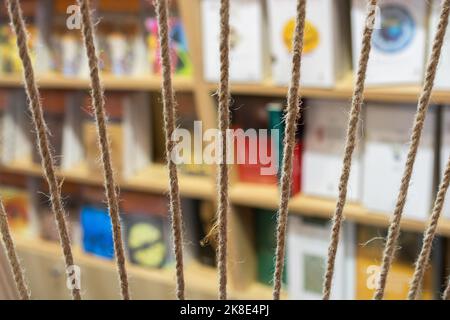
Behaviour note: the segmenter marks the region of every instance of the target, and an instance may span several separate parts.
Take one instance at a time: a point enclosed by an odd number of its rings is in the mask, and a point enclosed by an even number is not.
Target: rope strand
[[[61,245],[65,260],[66,269],[74,265],[74,263],[64,210],[61,198],[60,186],[56,177],[53,158],[51,152],[48,137],[48,130],[44,120],[42,107],[39,92],[36,81],[27,43],[27,36],[21,8],[17,0],[7,0],[8,12],[17,40],[17,45],[24,72],[25,87],[29,102],[29,106],[32,116],[32,121],[36,132],[37,142],[45,177],[49,187],[50,198],[58,229]],[[73,300],[81,300],[80,290],[74,287],[72,291]]]
[[[229,0],[221,0],[220,13],[220,74],[218,119],[220,131],[220,141],[221,145],[220,150],[220,160],[218,174],[218,211],[217,215],[218,219],[218,241],[217,254],[219,277],[219,299],[223,300],[227,300],[227,234],[228,226],[227,226],[229,202],[228,195],[228,187],[229,181],[228,166],[226,162],[227,156],[227,129],[229,129],[230,117],[229,104],[230,104],[229,81],[229,37],[230,33],[229,16],[230,5]]]
[[[300,116],[301,105],[299,92],[300,82],[301,61],[302,57],[305,19],[306,0],[298,0],[296,11],[296,23],[293,44],[292,69],[291,78],[288,94],[288,100],[284,144],[281,183],[281,191],[277,225],[277,239],[275,269],[273,279],[274,283],[273,290],[273,300],[280,300],[281,282],[285,256],[285,245],[288,215],[288,206],[291,190],[293,152],[295,143],[295,134],[297,125],[297,121]]]
[[[421,135],[430,101],[431,93],[433,88],[435,76],[448,23],[450,8],[450,0],[443,0],[439,23],[433,43],[432,52],[428,64],[426,72],[425,79],[419,100],[412,133],[410,146],[398,196],[396,205],[389,229],[386,246],[383,254],[381,270],[378,285],[373,299],[379,300],[383,298],[389,270],[394,258],[396,245],[400,231],[400,224],[403,211],[406,202],[410,181],[417,152],[420,141]]]
[[[447,286],[443,294],[442,299],[445,300],[450,300],[450,275],[448,278]]]
[[[433,242],[444,203],[446,194],[450,183],[450,159],[449,157],[446,167],[443,178],[438,191],[428,226],[424,234],[423,242],[421,251],[415,265],[415,270],[408,295],[409,300],[416,300],[422,284],[424,275],[429,262]]]
[[[5,247],[9,263],[15,282],[18,293],[21,300],[29,300],[30,298],[29,290],[25,281],[24,273],[17,255],[14,243],[11,234],[8,222],[8,218],[2,201],[0,200],[0,231],[2,235],[2,239]]]
[[[167,0],[156,0],[156,6],[161,56],[162,66],[162,93],[164,113],[164,127],[166,143],[165,145],[166,151],[166,159],[169,172],[169,191],[170,209],[172,224],[172,231],[174,248],[176,263],[176,295],[179,300],[185,300],[185,295],[184,269],[183,260],[183,246],[182,212],[181,210],[178,179],[178,174],[176,164],[172,161],[171,154],[175,146],[175,143],[172,138],[175,129],[176,107],[172,82],[169,40],[168,11],[167,4]]]
[[[342,169],[339,184],[339,192],[332,223],[332,228],[330,244],[328,250],[327,266],[324,278],[323,291],[323,299],[326,300],[330,299],[336,256],[339,242],[340,231],[343,218],[343,212],[346,202],[348,182],[350,175],[352,161],[352,157],[357,141],[357,133],[360,114],[364,98],[364,94],[366,74],[371,47],[371,42],[375,19],[377,0],[372,0],[368,2],[368,8],[362,42],[362,46],[359,61],[356,82],[353,94],[349,121],[347,131],[347,135]]]
[[[128,278],[122,236],[119,212],[118,197],[118,189],[114,179],[113,167],[110,152],[110,147],[109,138],[107,132],[107,118],[104,105],[104,94],[99,75],[98,59],[95,46],[91,14],[89,8],[89,0],[78,0],[82,19],[82,32],[88,58],[89,64],[91,83],[91,95],[95,113],[95,118],[97,131],[98,141],[100,147],[102,164],[104,175],[104,185],[106,193],[108,208],[112,224],[114,243],[114,247],[121,289],[121,295],[124,300],[129,300],[130,296]]]

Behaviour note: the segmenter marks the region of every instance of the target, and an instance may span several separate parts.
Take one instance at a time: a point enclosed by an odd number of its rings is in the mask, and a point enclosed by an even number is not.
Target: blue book
[[[91,206],[83,206],[81,209],[82,244],[85,252],[98,256],[110,259],[114,258],[114,252],[112,228],[110,218],[107,210],[102,208]]]

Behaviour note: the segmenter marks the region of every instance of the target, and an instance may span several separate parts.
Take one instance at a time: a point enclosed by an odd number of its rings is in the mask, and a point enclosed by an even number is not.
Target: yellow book
[[[381,231],[375,227],[359,226],[357,233],[356,267],[357,299],[364,300],[368,300],[372,299],[377,285],[377,280],[380,273],[381,260],[385,242],[385,230]],[[414,263],[420,249],[421,241],[421,235],[413,233],[401,233],[399,240],[399,249],[397,252],[396,257],[390,269],[387,282],[384,299],[389,300],[405,300],[407,297],[411,280],[414,272]],[[422,295],[418,298],[428,300],[434,298],[433,293],[433,267],[427,269],[424,279],[422,290]]]

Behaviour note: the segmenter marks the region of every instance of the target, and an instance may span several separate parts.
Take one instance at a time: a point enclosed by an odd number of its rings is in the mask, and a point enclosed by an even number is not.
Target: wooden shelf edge
[[[364,95],[366,101],[377,102],[386,102],[409,103],[416,104],[421,90],[421,86],[408,86],[366,86]],[[323,88],[301,87],[299,92],[302,97],[307,98],[334,99],[351,99],[353,92],[353,75],[349,73],[339,80],[334,88]],[[286,86],[276,84],[269,80],[265,80],[261,83],[230,83],[230,91],[235,94],[265,96],[286,97],[288,89]],[[432,103],[450,103],[450,91],[434,90],[431,99]],[[217,83],[207,83],[208,89],[212,92],[216,91],[218,87]]]
[[[127,179],[118,179],[117,182],[121,189],[128,190],[154,193],[163,194],[168,192],[168,175],[164,165],[155,164],[150,166],[135,176]],[[212,180],[209,176],[192,176],[184,174],[179,174],[179,183],[181,196],[197,199],[210,200],[214,198],[214,187]],[[103,186],[103,181],[102,176],[91,174],[81,166],[81,168],[77,168],[73,170],[59,170],[57,173],[58,178],[63,179],[69,182],[97,186]],[[33,163],[28,163],[16,162],[6,165],[0,165],[0,172],[11,174],[18,174],[37,177],[42,177],[43,173],[40,165]]]
[[[217,280],[216,269],[192,261],[185,264],[185,279],[187,292],[192,295],[210,299],[215,299],[217,295]],[[134,265],[128,263],[127,268],[130,279],[135,282],[144,280],[154,284],[156,288],[162,286],[175,289],[175,284],[174,271],[170,269],[148,269]],[[47,258],[53,258],[62,255],[60,245],[56,243],[32,237],[27,237],[18,235],[14,235],[15,244],[19,252],[27,252]],[[95,268],[101,271],[115,272],[116,268],[114,261],[102,259],[85,253],[78,247],[74,247],[73,251],[75,263],[82,268]],[[246,300],[263,299],[271,299],[271,288],[258,283],[254,283],[245,290],[229,290],[230,299]]]
[[[160,90],[161,86],[161,79],[158,75],[138,76],[125,76],[121,77],[106,74],[101,76],[102,82],[105,88],[109,90],[127,90],[131,91],[142,90]],[[37,81],[40,88],[47,89],[90,89],[90,83],[89,79],[83,78],[67,77],[56,74],[51,74],[47,75],[37,75]],[[0,87],[4,87],[23,88],[23,79],[22,75],[10,74],[2,74],[0,77]],[[193,90],[194,84],[191,78],[184,76],[175,76],[173,79],[173,84],[176,90],[181,91],[189,91]]]
[[[265,186],[257,184],[238,183],[230,188],[230,199],[233,204],[252,207],[275,210],[278,208],[279,200],[278,187],[269,185]],[[327,218],[331,218],[335,208],[336,200],[312,197],[300,194],[295,196],[290,200],[289,207],[289,211],[293,214]],[[359,204],[352,203],[348,203],[344,210],[344,215],[347,220],[366,225],[371,225],[383,227],[388,227],[390,222],[389,214],[371,211]],[[428,222],[407,218],[403,218],[401,224],[402,230],[418,232],[423,232],[428,224]],[[450,237],[450,220],[446,219],[441,219],[438,226],[437,233],[443,236]]]

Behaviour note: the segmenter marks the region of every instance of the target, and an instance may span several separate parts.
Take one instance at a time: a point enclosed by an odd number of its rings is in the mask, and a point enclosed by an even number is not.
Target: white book
[[[65,116],[64,120],[62,144],[62,156],[61,167],[66,170],[81,163],[85,157],[84,151],[82,133],[82,125],[83,119],[82,106],[83,94],[80,92],[72,92],[66,95]]]
[[[315,300],[322,299],[322,293],[323,277],[326,269],[327,257],[330,235],[330,224],[329,220],[321,219],[306,219],[301,217],[291,216],[289,222],[287,252],[288,291],[290,299]],[[333,281],[333,287],[331,299],[336,300],[350,300],[354,299],[356,294],[355,257],[355,247],[356,243],[355,234],[355,225],[351,223],[344,223],[341,230],[341,240],[339,245],[335,262],[335,269]]]
[[[150,164],[152,152],[151,141],[150,119],[151,121],[150,104],[148,94],[144,92],[129,94],[124,100],[124,118],[123,122],[124,130],[124,149],[123,162],[124,164],[123,173],[125,177],[130,177]]]
[[[351,62],[349,46],[349,32],[348,19],[346,15],[348,7],[345,1],[339,0],[315,0],[306,2],[306,16],[304,42],[301,71],[301,82],[303,86],[331,88],[335,86],[337,81],[350,71]],[[290,79],[292,60],[292,40],[295,26],[296,0],[267,0],[269,24],[270,41],[272,60],[272,78],[275,83],[281,85],[287,85]]]
[[[349,112],[350,107],[347,101],[340,102],[323,100],[312,100],[305,103],[306,112],[306,123],[305,148],[303,153],[302,176],[302,192],[307,195],[331,198],[338,198],[338,192],[339,180],[341,174],[346,137]],[[347,199],[351,201],[357,201],[361,199],[362,177],[361,153],[363,141],[361,131],[358,131],[357,146],[354,151],[350,176],[348,184]]]
[[[261,82],[264,77],[264,69],[265,65],[264,52],[267,52],[264,47],[262,0],[230,0],[230,80],[234,82]],[[219,81],[220,69],[219,40],[220,38],[220,18],[219,14],[220,10],[220,1],[212,0],[201,0],[202,24],[203,55],[204,63],[204,76],[207,81],[215,82]]]
[[[434,85],[435,89],[450,90],[450,76],[449,72],[450,68],[450,24],[447,29],[442,49],[439,63]],[[431,0],[431,11],[429,21],[428,44],[428,53],[431,54],[432,46],[434,37],[436,33],[440,15],[441,7],[441,1],[437,0]]]
[[[409,147],[410,136],[416,111],[415,105],[375,105],[367,105],[367,115],[365,123],[365,130],[366,138],[364,158],[363,199],[364,206],[373,211],[384,212],[390,215],[394,211],[404,170]],[[428,112],[421,138],[421,142],[417,153],[404,212],[405,217],[421,220],[427,219],[432,205],[433,197],[434,164],[435,156],[435,126],[436,116],[435,111],[432,107]]]
[[[382,0],[378,4],[379,8],[375,19],[376,23],[372,38],[372,48],[370,55],[367,72],[366,85],[406,84],[419,85],[422,81],[424,71],[427,29],[427,2],[420,0]],[[351,12],[352,30],[353,68],[357,70],[362,43],[362,36],[366,21],[367,7],[367,0],[353,0]]]
[[[439,181],[441,182],[445,169],[446,165],[450,158],[450,106],[446,106],[442,108],[442,123],[441,144],[440,157],[441,155],[440,164],[441,169]],[[447,192],[442,214],[446,219],[450,219],[450,193]]]
[[[12,90],[8,96],[8,100],[2,127],[3,145],[2,162],[6,164],[17,160],[24,161],[31,161],[32,145],[34,142],[34,132],[31,131],[31,116],[28,111],[27,102],[24,91],[20,90]]]

